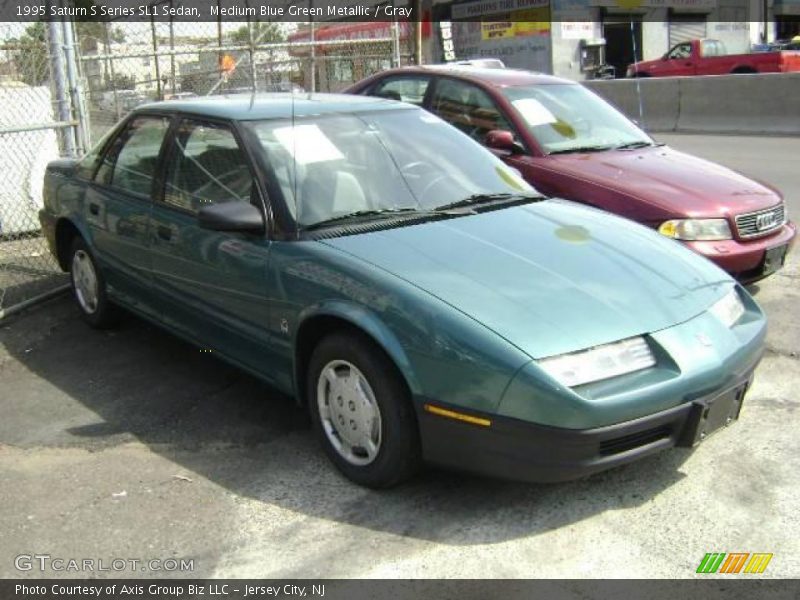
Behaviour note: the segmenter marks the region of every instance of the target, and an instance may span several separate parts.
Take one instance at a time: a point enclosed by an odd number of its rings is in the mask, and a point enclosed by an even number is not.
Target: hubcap
[[[78,250],[73,256],[71,272],[76,297],[81,308],[88,314],[92,314],[97,310],[98,300],[98,290],[97,277],[94,266],[88,254],[83,250]]]
[[[374,461],[380,449],[381,441],[381,415],[374,393],[366,378],[353,364],[342,360],[335,360],[327,364],[320,373],[317,388],[317,401],[322,425],[328,439],[339,454],[352,465],[365,466]]]

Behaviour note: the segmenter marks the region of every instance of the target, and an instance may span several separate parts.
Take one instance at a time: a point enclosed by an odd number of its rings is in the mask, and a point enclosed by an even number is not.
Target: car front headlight
[[[662,223],[658,230],[661,234],[674,239],[685,241],[712,241],[732,239],[730,227],[726,219],[680,219],[678,220],[670,220]]]
[[[708,310],[727,327],[732,327],[741,317],[745,311],[745,307],[735,287]]]
[[[641,370],[655,365],[656,361],[644,337],[635,337],[577,352],[555,356],[538,361],[538,365],[552,377],[569,387],[573,387]]]

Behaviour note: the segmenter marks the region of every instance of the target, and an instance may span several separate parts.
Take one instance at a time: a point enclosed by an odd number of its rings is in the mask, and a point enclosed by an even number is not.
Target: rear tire
[[[412,403],[405,385],[393,364],[380,348],[363,336],[350,333],[334,333],[324,338],[313,351],[306,377],[307,399],[315,431],[328,457],[345,476],[357,484],[372,488],[388,488],[408,479],[418,470],[421,460],[419,433]]]
[[[73,296],[83,319],[92,327],[100,329],[108,328],[117,324],[119,315],[118,310],[108,299],[105,281],[94,257],[85,241],[80,236],[76,236],[71,245],[68,263]]]

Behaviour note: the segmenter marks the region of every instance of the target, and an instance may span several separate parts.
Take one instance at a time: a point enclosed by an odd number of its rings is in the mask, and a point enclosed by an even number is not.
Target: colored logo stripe
[[[698,573],[716,573],[720,566],[725,556],[725,553],[707,553],[704,557],[696,571]]]
[[[746,573],[763,573],[774,555],[771,553],[753,553],[744,571]]]
[[[752,574],[763,573],[766,569],[773,556],[773,553],[706,553],[696,571],[698,573],[712,574],[718,572],[722,574],[737,574],[741,572],[744,566],[744,573]]]
[[[750,553],[729,553],[720,570],[720,573],[734,574],[739,573],[748,557]]]

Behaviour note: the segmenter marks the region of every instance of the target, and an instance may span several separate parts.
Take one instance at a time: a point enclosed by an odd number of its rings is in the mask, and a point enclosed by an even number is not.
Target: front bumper
[[[424,459],[430,463],[483,475],[527,482],[553,482],[573,480],[628,463],[676,446],[691,448],[711,433],[737,419],[747,390],[752,382],[752,368],[722,392],[716,392],[651,415],[604,427],[580,430],[552,427],[496,415],[470,413],[491,422],[487,427],[442,417],[424,410],[418,411]],[[462,412],[459,407],[448,407]]]
[[[766,237],[748,240],[734,240],[684,242],[689,248],[711,260],[720,267],[744,283],[752,282],[766,276],[763,272],[763,267],[766,250],[785,245],[792,245],[796,236],[796,227],[793,222],[788,222],[777,232]]]

